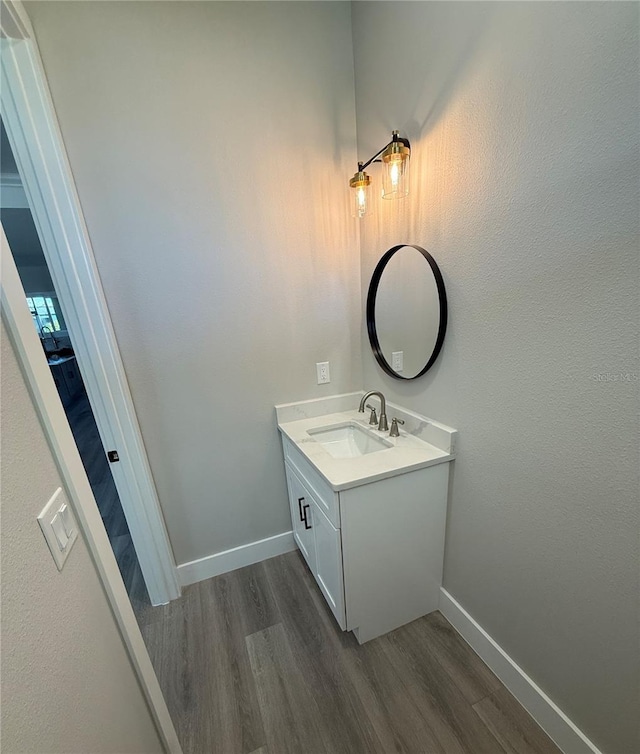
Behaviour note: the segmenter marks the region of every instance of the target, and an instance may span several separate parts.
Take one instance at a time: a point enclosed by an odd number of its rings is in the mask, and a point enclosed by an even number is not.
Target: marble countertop
[[[387,412],[390,426],[393,415],[405,419],[406,425],[400,429],[400,436],[396,438],[389,437],[389,432],[380,432],[368,423],[369,412],[361,413],[355,408],[313,416],[316,407],[299,409],[314,402],[310,401],[277,408],[278,426],[281,433],[291,441],[336,491],[346,489],[452,460],[455,431],[411,412],[393,406]],[[348,458],[335,458],[309,434],[309,430],[352,422],[366,431],[385,440],[391,447],[365,455]],[[344,409],[346,403],[358,403],[360,394],[349,394],[356,397],[351,401],[345,401],[346,396],[335,396],[342,399],[334,404]],[[331,402],[323,408],[331,409]],[[434,425],[430,433],[428,428],[430,424]],[[426,433],[431,441],[425,440]],[[305,418],[297,418],[305,414]]]

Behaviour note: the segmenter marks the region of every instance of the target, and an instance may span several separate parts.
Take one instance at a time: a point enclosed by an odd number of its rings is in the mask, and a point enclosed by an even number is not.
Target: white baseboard
[[[600,750],[582,732],[464,609],[445,589],[441,587],[439,610],[471,647],[488,666],[563,752],[567,754],[601,754]]]
[[[280,534],[182,564],[177,567],[178,577],[180,585],[185,586],[279,555],[297,549],[292,531],[288,531]]]

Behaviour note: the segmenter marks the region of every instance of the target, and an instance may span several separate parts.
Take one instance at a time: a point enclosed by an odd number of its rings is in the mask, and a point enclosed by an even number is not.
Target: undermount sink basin
[[[333,458],[352,458],[392,448],[393,444],[368,432],[355,423],[348,423],[310,430],[307,432],[314,440],[322,445]]]

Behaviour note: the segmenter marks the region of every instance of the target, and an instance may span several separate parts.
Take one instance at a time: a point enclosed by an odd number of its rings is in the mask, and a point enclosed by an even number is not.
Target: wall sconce
[[[392,140],[365,163],[358,162],[358,172],[349,180],[349,185],[352,190],[352,215],[357,218],[363,218],[371,209],[371,179],[364,169],[374,162],[382,162],[383,166],[382,185],[382,198],[387,199],[394,199],[406,197],[409,192],[409,165],[411,149],[408,139],[399,137],[399,131],[392,131]]]

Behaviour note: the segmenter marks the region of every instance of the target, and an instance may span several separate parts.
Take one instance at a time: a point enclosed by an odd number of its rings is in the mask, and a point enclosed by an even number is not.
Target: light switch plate
[[[61,570],[78,536],[78,526],[63,489],[59,487],[37,518],[39,524],[58,569]]]

